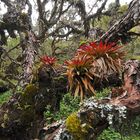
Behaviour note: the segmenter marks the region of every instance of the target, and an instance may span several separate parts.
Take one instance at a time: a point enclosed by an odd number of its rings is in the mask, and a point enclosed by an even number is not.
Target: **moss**
[[[6,112],[3,117],[4,121],[5,122],[9,120],[8,115]]]
[[[20,121],[28,124],[29,126],[30,124],[28,123],[34,121],[34,120],[36,116],[35,111],[33,106],[29,105],[24,105],[21,111],[20,117]]]
[[[35,101],[35,97],[38,93],[38,86],[34,84],[28,84],[25,88],[23,92],[22,93],[20,104],[20,106],[18,107],[25,108],[26,108],[25,105],[31,105],[32,106],[33,105]]]
[[[1,86],[6,86],[7,85],[5,81],[1,80],[0,81],[0,86],[3,87]]]
[[[40,71],[42,67],[43,67],[41,63],[39,61],[38,64],[37,62],[33,68],[33,72],[32,70],[33,74],[31,81],[33,83],[39,82],[37,81],[39,80],[38,77],[39,79],[38,75],[39,69]]]
[[[66,123],[66,127],[69,132],[70,133],[71,133],[74,139],[75,140],[84,140],[87,134],[88,134],[88,130],[90,127],[90,125],[86,124],[81,124],[81,122],[78,117],[77,114],[78,113],[73,113],[67,118]]]
[[[4,103],[8,101],[12,95],[11,92],[12,91],[8,91],[0,95],[0,106]]]
[[[19,101],[15,107],[19,113],[20,114],[18,119],[17,117],[16,120],[17,121],[24,122],[24,124],[28,123],[28,125],[30,125],[29,121],[32,122],[35,116],[35,98],[38,93],[38,85],[34,84],[31,84],[31,83],[27,85],[22,93],[22,95],[20,99],[20,103]]]
[[[0,93],[6,92],[8,89],[8,83],[7,83],[4,81],[0,79]]]
[[[32,84],[28,84],[25,89],[24,92],[26,94],[32,94],[37,92],[38,91],[38,87],[36,85]]]
[[[129,58],[133,59],[140,60],[140,56],[134,55],[136,56],[132,56]]]

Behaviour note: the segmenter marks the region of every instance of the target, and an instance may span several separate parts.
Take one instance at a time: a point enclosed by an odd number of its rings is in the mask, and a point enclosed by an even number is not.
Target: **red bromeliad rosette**
[[[87,45],[80,46],[80,48],[78,50],[76,55],[79,56],[87,56],[92,57],[94,61],[93,62],[93,66],[92,70],[94,75],[101,75],[102,78],[105,74],[107,75],[115,71],[115,72],[119,72],[121,70],[122,64],[122,60],[124,56],[125,53],[124,52],[122,49],[122,46],[118,46],[118,45],[114,43],[106,44],[101,42],[99,43],[92,42]]]
[[[54,65],[57,60],[55,57],[50,57],[46,55],[44,57],[43,55],[40,59],[42,63],[43,61],[43,64],[52,66],[53,65]]]
[[[94,42],[92,42],[86,45],[87,44],[85,44],[79,47],[78,51],[77,49],[77,54],[80,55],[90,55],[96,58],[99,58],[105,55],[111,55],[113,57],[120,57],[122,58],[124,55],[124,51],[122,54],[120,50],[122,47],[123,46],[118,46],[114,43],[105,44],[102,42],[98,43]],[[119,56],[118,55],[118,50],[119,52]]]

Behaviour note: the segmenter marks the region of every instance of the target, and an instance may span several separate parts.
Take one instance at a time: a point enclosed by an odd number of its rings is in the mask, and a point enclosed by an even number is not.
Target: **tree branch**
[[[140,4],[140,0],[134,0],[130,3],[127,13],[118,21],[104,34],[103,33],[102,37],[99,39],[106,42],[119,42],[117,41],[121,40],[123,44],[124,43],[128,42],[128,38],[130,37],[128,33],[129,30],[134,27],[138,25],[139,23],[140,17],[139,19],[140,15],[140,8],[139,10]]]

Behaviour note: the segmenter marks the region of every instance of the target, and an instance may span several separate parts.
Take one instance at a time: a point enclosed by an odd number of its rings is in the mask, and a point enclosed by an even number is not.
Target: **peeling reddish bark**
[[[140,63],[136,60],[131,60],[125,63],[126,67],[125,65],[124,80],[124,85],[122,87],[122,91],[123,91],[121,95],[117,97],[112,99],[110,102],[112,104],[122,105],[126,106],[129,110],[131,110],[136,113],[140,111],[140,71],[139,73],[140,67]]]

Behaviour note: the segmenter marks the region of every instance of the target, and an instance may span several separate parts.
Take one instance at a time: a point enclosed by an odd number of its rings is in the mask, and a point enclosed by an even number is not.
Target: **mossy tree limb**
[[[52,111],[57,111],[59,108],[59,103],[64,93],[66,93],[66,86],[67,82],[65,77],[61,78],[59,78],[60,74],[58,71],[54,71],[50,68],[44,66],[39,69],[36,76],[38,80],[28,84],[23,91],[19,93],[15,93],[8,102],[3,104],[0,108],[0,138],[3,138],[12,140],[16,139],[25,140],[33,139],[37,137],[39,132],[40,128],[42,128],[44,123],[43,118],[43,114],[45,110],[47,105],[50,105]]]
[[[140,0],[133,0],[129,5],[129,7],[126,14],[119,20],[104,34],[103,34],[99,40],[101,40],[105,41],[109,43],[110,42],[115,42],[115,43],[119,41],[120,41],[125,44],[126,43],[130,41],[131,41],[131,36],[134,35],[138,35],[137,33],[129,32],[130,30],[131,29],[136,26],[139,25],[140,9]]]

